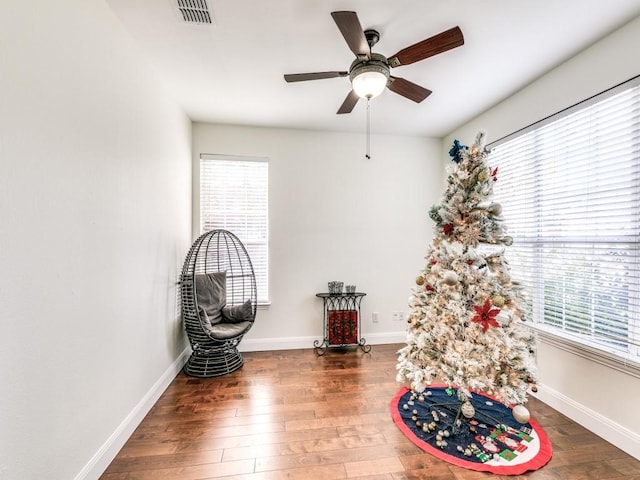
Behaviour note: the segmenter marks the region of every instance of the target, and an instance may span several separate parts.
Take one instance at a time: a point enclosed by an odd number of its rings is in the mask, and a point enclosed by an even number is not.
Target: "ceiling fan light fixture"
[[[385,88],[416,103],[420,103],[433,92],[425,88],[399,77],[390,77],[391,69],[405,65],[409,65],[455,48],[464,44],[464,38],[459,27],[455,27],[425,39],[401,50],[389,57],[370,51],[380,38],[380,33],[372,29],[363,30],[356,12],[352,11],[333,11],[331,15],[351,52],[356,56],[348,71],[331,71],[284,75],[285,82],[295,82],[349,76],[352,87],[336,114],[350,114],[360,98],[370,99],[379,95]],[[189,2],[195,0],[180,0]]]
[[[352,87],[355,93],[361,98],[370,99],[380,95],[384,90],[387,84],[389,76],[389,69],[383,66],[374,64],[366,64],[356,69],[351,75]]]

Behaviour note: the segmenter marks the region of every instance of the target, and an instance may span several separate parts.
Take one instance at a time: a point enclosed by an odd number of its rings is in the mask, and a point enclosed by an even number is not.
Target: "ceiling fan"
[[[338,114],[350,113],[360,98],[374,98],[386,88],[417,103],[421,102],[430,95],[431,91],[407,80],[390,74],[392,68],[411,64],[465,44],[461,29],[457,26],[405,48],[388,58],[383,55],[371,52],[371,48],[378,42],[380,35],[378,31],[371,29],[363,30],[356,13],[351,11],[338,11],[330,13],[350,49],[356,56],[348,71],[335,71],[293,74],[284,74],[285,82],[295,82],[348,76],[352,84],[352,89],[338,110]]]

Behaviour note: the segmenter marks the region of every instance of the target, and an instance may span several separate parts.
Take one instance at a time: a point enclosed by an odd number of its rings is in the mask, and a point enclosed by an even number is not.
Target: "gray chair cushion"
[[[223,321],[231,323],[236,323],[244,321],[252,321],[253,313],[251,300],[249,299],[240,305],[228,306],[223,307],[222,311]]]
[[[204,317],[203,320],[206,326],[207,318],[211,326],[222,321],[222,310],[226,303],[226,272],[217,272],[215,273],[195,275],[195,286],[197,302],[200,315]]]
[[[246,321],[235,323],[218,323],[207,328],[211,336],[216,339],[224,340],[233,338],[238,336],[245,332],[253,323]]]

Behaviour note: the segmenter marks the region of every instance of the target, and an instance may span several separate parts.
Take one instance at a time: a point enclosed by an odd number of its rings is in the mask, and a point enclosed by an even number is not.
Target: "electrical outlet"
[[[398,321],[404,322],[405,320],[405,312],[401,311],[402,312],[398,312]]]
[[[372,323],[378,323],[378,312],[372,312]]]

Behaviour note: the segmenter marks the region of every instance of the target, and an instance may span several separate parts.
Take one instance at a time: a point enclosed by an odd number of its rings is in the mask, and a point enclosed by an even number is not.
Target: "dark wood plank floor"
[[[238,372],[219,378],[199,379],[178,375],[102,476],[101,480],[188,480],[218,478],[252,480],[291,479],[330,479],[361,478],[381,480],[420,479],[453,480],[468,480],[485,478],[576,479],[640,480],[640,462],[534,398],[528,404],[534,418],[543,428],[553,443],[554,455],[549,464],[540,470],[518,477],[502,477],[455,467],[422,451],[407,440],[391,420],[389,409],[390,400],[400,387],[395,381],[396,352],[402,345],[376,345],[368,355],[358,350],[330,350],[324,357],[317,357],[312,349],[245,353],[245,366]]]

